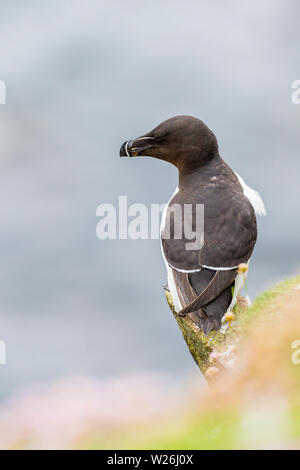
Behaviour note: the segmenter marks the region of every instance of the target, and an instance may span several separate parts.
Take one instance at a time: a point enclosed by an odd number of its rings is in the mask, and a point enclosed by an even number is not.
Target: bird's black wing
[[[201,268],[201,266],[207,266],[211,268],[226,267],[234,267],[249,260],[256,242],[257,234],[256,218],[252,205],[237,185],[236,190],[230,191],[223,190],[222,192],[215,188],[206,190],[203,199],[198,195],[198,201],[192,200],[186,200],[186,195],[178,193],[173,198],[168,207],[167,219],[170,220],[170,237],[166,239],[162,232],[162,246],[166,262],[174,268],[173,273],[178,269],[189,271]],[[181,313],[186,314],[197,310],[213,301],[232,284],[237,274],[236,268],[231,270],[211,270],[206,269],[188,276],[193,278],[193,289],[196,296],[186,296]],[[183,205],[190,202],[194,208],[195,204],[204,204],[204,244],[200,250],[187,250],[187,243],[191,241],[185,238],[179,239],[174,238],[176,220],[172,211],[172,206],[176,204]],[[183,282],[174,275],[177,291],[184,289]]]
[[[175,268],[183,270],[194,270],[199,268],[203,265],[214,267],[231,267],[247,261],[251,255],[257,238],[257,229],[256,218],[253,207],[247,197],[240,191],[231,192],[227,191],[220,192],[206,191],[205,196],[194,199],[187,199],[186,194],[177,193],[170,202],[167,210],[166,219],[168,223],[162,232],[162,247],[166,261]],[[187,249],[188,245],[191,241],[186,238],[182,227],[181,231],[182,237],[178,239],[178,222],[183,226],[186,221],[184,210],[185,205],[192,205],[193,230],[196,231],[196,204],[204,204],[204,243],[201,249]],[[173,211],[174,206],[180,206],[182,210],[182,220],[178,219]]]

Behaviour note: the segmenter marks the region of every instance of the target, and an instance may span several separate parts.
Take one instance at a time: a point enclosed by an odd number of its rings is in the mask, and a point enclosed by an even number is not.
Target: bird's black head
[[[165,121],[160,124],[151,131],[133,140],[129,140],[124,143],[120,150],[120,156],[123,157],[149,156],[170,162],[176,166],[182,171],[200,167],[212,158],[218,153],[218,145],[216,137],[210,129],[199,119],[189,116],[176,116]]]

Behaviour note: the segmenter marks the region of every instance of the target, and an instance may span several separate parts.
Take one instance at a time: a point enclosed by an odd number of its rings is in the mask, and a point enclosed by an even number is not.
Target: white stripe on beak
[[[128,157],[132,157],[131,156],[128,151],[128,145],[129,141],[127,141],[125,147],[125,152]]]
[[[135,142],[140,141],[138,140],[150,139],[156,140],[155,139],[154,137],[141,137],[137,139],[136,138]]]

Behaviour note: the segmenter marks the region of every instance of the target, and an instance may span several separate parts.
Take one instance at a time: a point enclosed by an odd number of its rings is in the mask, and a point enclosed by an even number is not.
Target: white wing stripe
[[[249,187],[241,177],[235,172],[235,174],[237,177],[243,189],[244,195],[248,198],[252,205],[254,209],[256,214],[260,216],[264,216],[267,215],[267,214],[264,203],[262,199],[257,191]]]

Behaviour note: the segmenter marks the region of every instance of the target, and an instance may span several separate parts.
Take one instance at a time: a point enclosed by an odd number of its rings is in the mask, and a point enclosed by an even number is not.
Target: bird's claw
[[[184,312],[182,313],[183,312],[179,312],[176,314],[180,317],[186,317],[187,315],[188,314]]]

